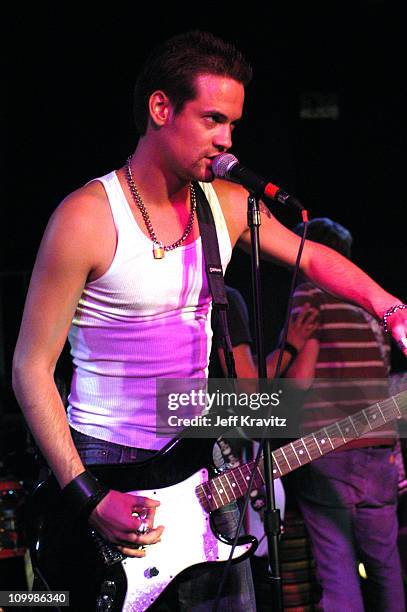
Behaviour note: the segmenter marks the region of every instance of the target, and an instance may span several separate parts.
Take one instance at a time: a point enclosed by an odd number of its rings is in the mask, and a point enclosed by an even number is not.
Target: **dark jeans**
[[[215,565],[208,569],[202,568],[193,568],[189,570],[185,578],[175,580],[167,589],[160,603],[152,606],[151,611],[158,612],[210,612],[213,604],[222,575],[222,567]],[[85,464],[108,463],[122,463],[142,461],[152,456],[156,451],[126,447],[91,437],[72,430],[72,434],[75,444],[82,459]],[[219,606],[219,612],[256,612],[253,584],[249,559],[231,567]],[[219,530],[230,537],[234,535],[238,521],[238,512],[236,504],[230,504],[217,511],[216,523]],[[216,466],[221,466],[223,460],[219,447],[214,445],[214,462]]]
[[[324,612],[350,611],[361,612],[365,609],[380,612],[404,612],[405,608],[403,587],[397,543],[398,526],[397,519],[397,474],[392,450],[388,448],[367,448],[343,451],[329,454],[300,469],[296,475],[298,501],[312,542],[318,579],[323,589],[322,606]],[[358,562],[363,562],[367,575],[367,580],[360,581],[357,570]]]

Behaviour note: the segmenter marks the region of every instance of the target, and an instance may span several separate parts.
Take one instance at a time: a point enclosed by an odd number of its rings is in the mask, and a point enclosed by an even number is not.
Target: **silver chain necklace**
[[[187,225],[183,234],[180,239],[170,245],[163,245],[162,241],[158,240],[157,236],[153,228],[149,215],[136,186],[134,181],[131,169],[131,164],[132,156],[129,156],[125,165],[126,177],[128,185],[134,200],[141,213],[150,237],[153,243],[153,257],[156,259],[161,259],[165,256],[165,251],[170,251],[175,249],[181,245],[186,239],[191,231],[193,226],[196,207],[196,195],[192,183],[190,183],[190,191],[191,209]]]

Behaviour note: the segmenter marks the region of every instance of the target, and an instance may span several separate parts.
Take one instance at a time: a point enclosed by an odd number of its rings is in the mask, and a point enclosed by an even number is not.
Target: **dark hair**
[[[311,240],[325,245],[335,250],[349,259],[351,254],[352,237],[351,233],[344,227],[328,218],[315,218],[308,223],[307,234],[307,238]],[[302,235],[304,224],[300,222],[292,231],[298,235]]]
[[[191,31],[173,37],[159,45],[150,55],[143,66],[136,83],[134,93],[134,115],[136,127],[141,136],[146,133],[148,121],[148,101],[151,94],[158,89],[163,90],[169,98],[174,106],[176,113],[180,112],[185,102],[195,98],[195,78],[201,74],[212,74],[230,77],[246,86],[250,82],[252,75],[252,70],[242,53],[231,44],[226,42],[210,33],[198,31]]]

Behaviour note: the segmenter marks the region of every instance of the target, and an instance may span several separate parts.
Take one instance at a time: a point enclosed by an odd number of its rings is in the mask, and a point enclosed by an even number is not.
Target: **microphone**
[[[223,153],[214,157],[212,164],[212,170],[215,177],[225,179],[240,184],[258,197],[266,197],[283,204],[290,204],[302,211],[304,207],[297,199],[281,189],[277,186],[263,178],[241,164],[235,156],[229,153]]]

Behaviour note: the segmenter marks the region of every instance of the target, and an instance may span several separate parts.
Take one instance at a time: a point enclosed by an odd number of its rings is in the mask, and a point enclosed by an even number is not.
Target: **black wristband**
[[[288,342],[285,342],[284,346],[283,347],[284,351],[290,352],[292,360],[296,358],[298,354],[298,351],[295,346]]]
[[[76,477],[62,489],[62,500],[67,509],[71,514],[71,516],[87,519],[98,504],[107,494],[110,491],[102,485],[89,471],[84,471]]]

